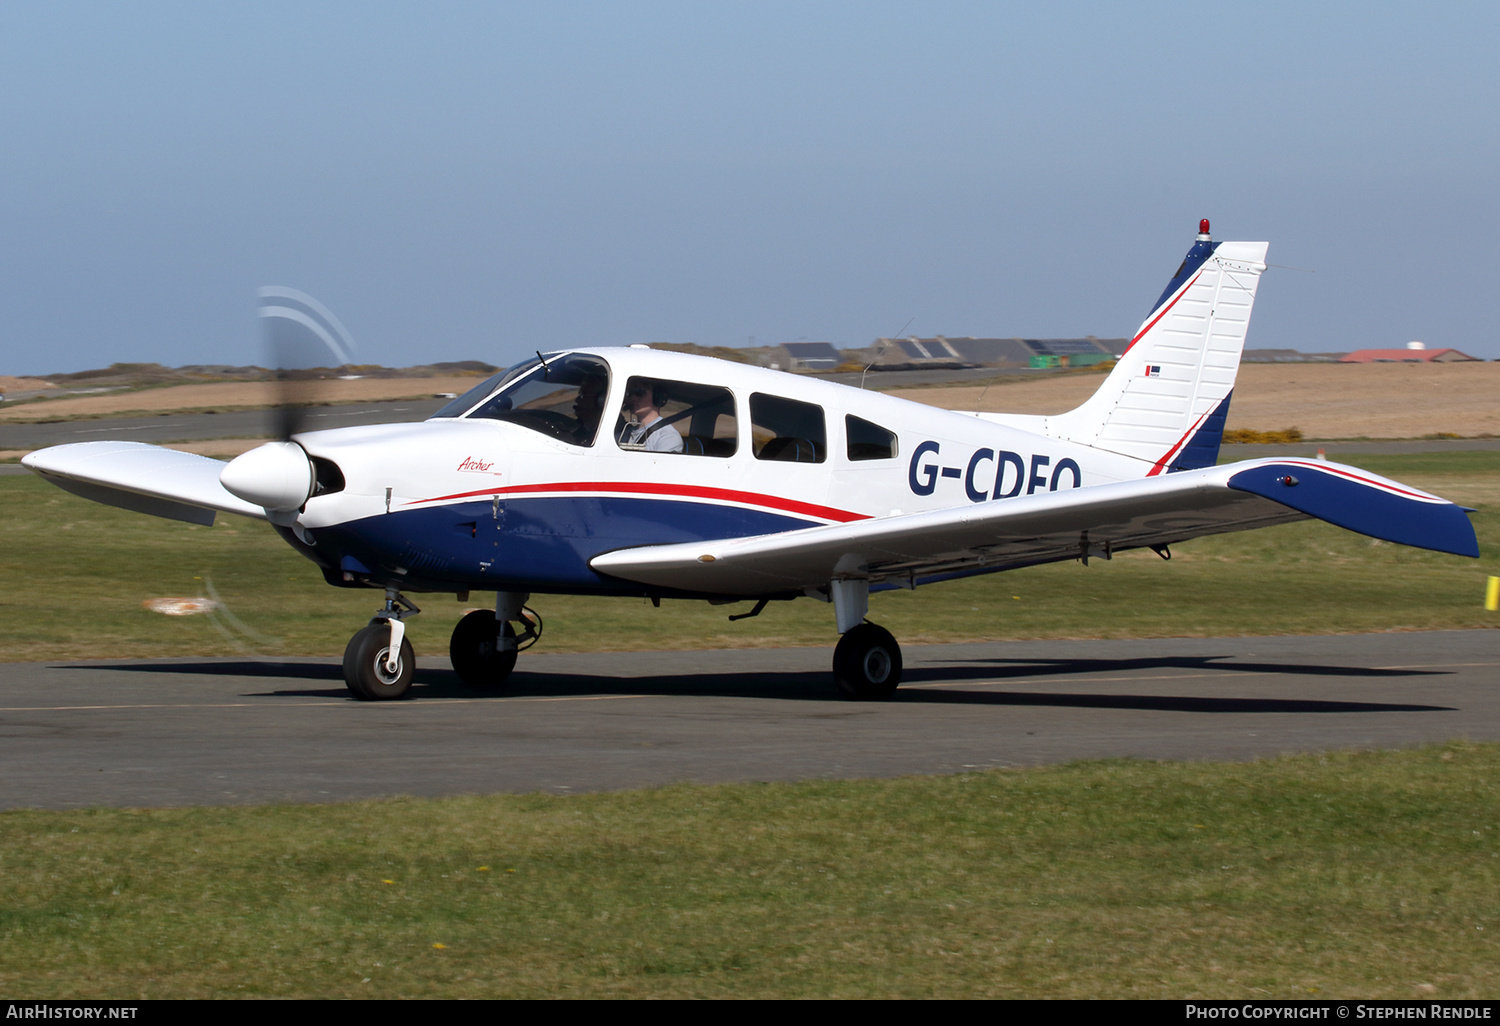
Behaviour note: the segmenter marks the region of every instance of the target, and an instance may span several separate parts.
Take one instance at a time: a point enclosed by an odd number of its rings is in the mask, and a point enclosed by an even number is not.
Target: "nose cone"
[[[296,510],[306,502],[313,488],[313,470],[305,451],[294,442],[271,442],[244,453],[229,463],[220,475],[220,482],[225,489],[242,500],[276,511]]]

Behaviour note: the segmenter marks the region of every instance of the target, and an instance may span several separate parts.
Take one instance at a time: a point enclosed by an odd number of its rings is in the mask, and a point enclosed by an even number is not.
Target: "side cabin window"
[[[897,438],[895,434],[873,423],[852,415],[846,415],[847,458],[851,461],[862,461],[895,458],[898,454]]]
[[[628,379],[615,433],[616,442],[623,450],[721,457],[732,456],[737,449],[737,420],[733,395],[725,388],[690,382],[633,376]]]
[[[514,423],[573,445],[593,446],[603,414],[610,379],[608,366],[599,358],[572,353],[516,368],[517,373],[492,396],[469,414],[468,418],[492,419]]]
[[[826,429],[824,411],[817,405],[755,392],[750,399],[753,450],[758,460],[821,463],[827,458]]]

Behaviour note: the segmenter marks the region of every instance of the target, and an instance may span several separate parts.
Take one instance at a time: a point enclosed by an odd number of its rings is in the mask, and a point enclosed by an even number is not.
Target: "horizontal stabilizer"
[[[1405,545],[1477,558],[1479,553],[1475,530],[1463,509],[1447,501],[1367,472],[1325,461],[1283,460],[1247,468],[1229,478],[1229,487],[1266,497],[1316,518],[1365,535]]]
[[[210,526],[217,510],[265,519],[265,510],[237,498],[224,489],[218,479],[226,464],[220,460],[137,442],[97,441],[57,446],[29,453],[21,463],[57,486],[91,500],[142,513]]]

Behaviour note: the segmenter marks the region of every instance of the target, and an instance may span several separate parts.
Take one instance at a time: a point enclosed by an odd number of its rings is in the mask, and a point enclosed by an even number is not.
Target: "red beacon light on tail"
[[[1208,219],[1200,219],[1198,241],[1210,241],[1210,223]]]

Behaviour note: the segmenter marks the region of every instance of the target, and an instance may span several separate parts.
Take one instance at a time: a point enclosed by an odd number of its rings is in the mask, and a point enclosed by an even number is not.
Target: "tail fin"
[[[1151,465],[1146,476],[1215,464],[1260,275],[1265,269],[1266,242],[1212,242],[1204,219],[1197,240],[1108,378],[1090,399],[1069,413],[1047,418],[1046,434],[1141,459]]]

